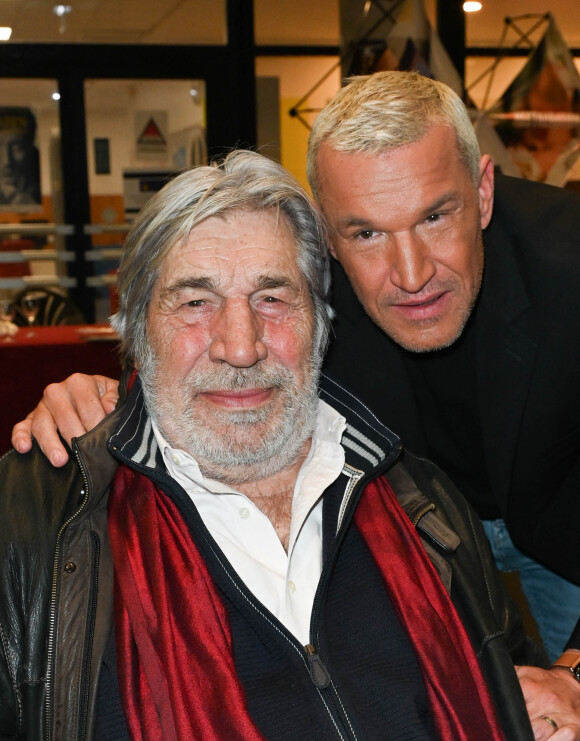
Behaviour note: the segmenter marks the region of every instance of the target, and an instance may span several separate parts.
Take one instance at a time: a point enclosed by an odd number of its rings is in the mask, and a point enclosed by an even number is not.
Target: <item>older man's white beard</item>
[[[302,388],[297,387],[295,376],[285,367],[260,363],[250,368],[237,368],[224,364],[213,369],[192,371],[186,379],[178,399],[170,398],[161,378],[157,383],[155,358],[149,358],[140,371],[147,409],[170,444],[187,452],[195,458],[204,476],[233,485],[261,480],[292,466],[303,450],[305,442],[310,438],[316,422],[318,402],[317,389],[321,362],[311,361]],[[245,388],[269,388],[279,389],[282,397],[282,409],[279,395],[263,407],[255,410],[214,410],[209,414],[200,414],[196,404],[196,395],[206,390],[239,390]]]

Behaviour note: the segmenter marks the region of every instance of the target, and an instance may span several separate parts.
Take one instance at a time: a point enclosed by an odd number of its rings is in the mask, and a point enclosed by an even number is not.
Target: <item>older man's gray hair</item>
[[[209,217],[222,216],[239,209],[254,211],[277,209],[286,219],[298,245],[298,265],[307,282],[315,313],[315,352],[324,353],[328,341],[332,311],[327,300],[330,283],[330,273],[324,226],[318,210],[301,186],[282,166],[254,151],[233,151],[217,166],[198,167],[182,173],[162,188],[146,205],[139,214],[127,237],[118,275],[119,310],[110,320],[122,338],[122,348],[125,359],[137,365],[147,356],[147,313],[153,290],[163,262],[171,249],[182,240],[187,240],[193,228]]]

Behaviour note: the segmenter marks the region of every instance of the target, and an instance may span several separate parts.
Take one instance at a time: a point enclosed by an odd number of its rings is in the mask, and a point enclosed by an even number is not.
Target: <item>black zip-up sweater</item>
[[[508,600],[494,570],[483,532],[463,499],[433,465],[403,453],[395,436],[342,387],[325,377],[320,396],[348,419],[343,441],[347,465],[324,505],[324,566],[313,610],[310,647],[305,648],[251,595],[223,557],[185,492],[166,473],[144,408],[138,381],[119,410],[74,444],[74,459],[63,469],[53,469],[37,448],[25,457],[10,453],[0,461],[0,673],[0,739],[92,739],[99,673],[112,625],[112,566],[106,520],[107,490],[119,460],[147,474],[177,503],[221,593],[230,618],[236,664],[251,716],[266,739],[400,739],[396,724],[416,723],[417,735],[408,738],[430,738],[430,720],[425,716],[424,691],[407,641],[394,616],[372,560],[351,522],[363,486],[375,477],[385,474],[415,526],[463,621],[490,688],[498,716],[509,741],[531,741],[533,737],[512,662],[538,664],[539,656],[525,638],[518,615]]]

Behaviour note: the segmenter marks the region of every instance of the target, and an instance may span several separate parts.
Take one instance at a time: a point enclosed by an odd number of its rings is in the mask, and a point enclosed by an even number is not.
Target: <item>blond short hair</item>
[[[432,125],[446,125],[454,130],[460,156],[476,184],[479,176],[480,151],[475,132],[465,105],[452,89],[446,85],[414,72],[387,71],[351,78],[317,117],[310,135],[307,163],[308,178],[314,195],[319,195],[319,181],[317,167],[318,148],[325,142],[336,151],[375,154],[416,142],[422,138]]]

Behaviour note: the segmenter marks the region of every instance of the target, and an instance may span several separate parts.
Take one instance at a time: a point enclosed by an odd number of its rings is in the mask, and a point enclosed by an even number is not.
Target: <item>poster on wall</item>
[[[393,0],[389,9],[389,17],[393,19],[393,24],[383,38],[365,39],[357,45],[350,70],[350,74],[371,74],[378,71],[395,70],[412,70],[447,84],[459,95],[463,95],[463,83],[436,31],[430,23],[422,0]],[[484,113],[476,110],[475,106],[467,96],[465,101],[474,125],[481,150],[491,155],[496,166],[506,174],[517,177],[520,173],[494,127]]]
[[[36,118],[31,109],[23,107],[0,107],[0,211],[29,211],[41,206],[41,198],[39,152],[35,142],[36,130]]]
[[[530,56],[523,69],[512,82],[499,100],[487,113],[524,178],[562,186],[566,183],[569,173],[580,153],[580,78],[565,42],[552,17],[545,34]]]

